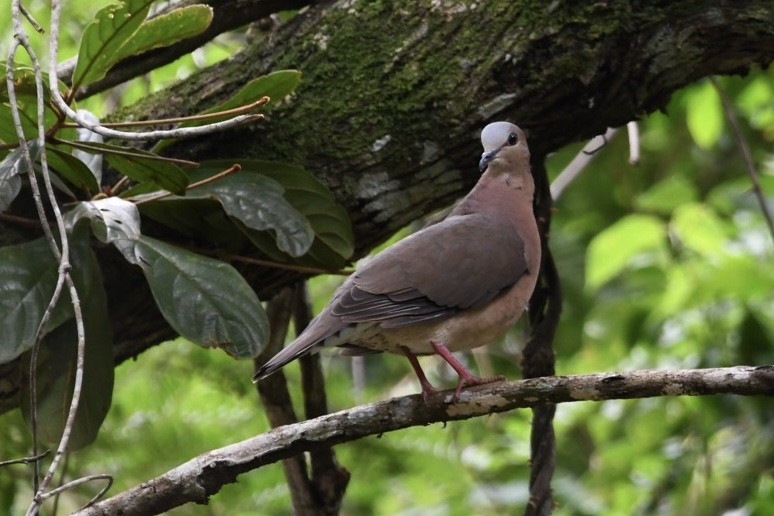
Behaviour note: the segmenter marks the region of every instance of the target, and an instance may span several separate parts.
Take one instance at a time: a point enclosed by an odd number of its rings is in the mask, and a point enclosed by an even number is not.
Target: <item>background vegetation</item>
[[[645,117],[640,123],[642,155],[639,165],[630,166],[624,131],[614,137],[558,201],[550,239],[565,294],[564,312],[556,340],[558,374],[661,368],[713,367],[774,363],[774,245],[753,194],[743,160],[713,83],[705,79],[675,94],[664,112]],[[774,507],[774,408],[769,399],[724,396],[708,398],[669,398],[560,405],[557,412],[558,467],[554,483],[558,514],[771,514]],[[180,340],[156,347],[117,367],[112,406],[95,444],[70,456],[66,477],[105,471],[115,476],[114,493],[137,484],[207,450],[265,431],[269,427],[250,381],[252,365]],[[352,474],[342,514],[514,514],[528,497],[529,412],[520,411],[491,417],[410,429],[337,447],[338,459]],[[739,114],[770,208],[774,205],[774,71],[769,69],[717,80]],[[364,359],[365,385],[355,387],[348,358],[325,358],[331,411],[418,390],[407,362],[399,357],[375,356]],[[185,506],[171,514],[287,514],[288,496],[280,464],[241,476],[238,483],[229,485],[205,507]],[[230,55],[242,35],[224,37],[190,56],[119,89],[88,99],[82,104],[98,114],[131,102],[195,69]],[[466,358],[515,379],[524,330],[517,326],[505,341]],[[31,497],[29,471],[17,466],[0,470],[0,513],[21,514]],[[24,456],[31,444],[19,410],[0,415],[0,458]],[[82,28],[100,6],[96,1],[69,1],[61,57],[74,56]],[[338,280],[335,276],[311,279],[315,313],[325,304]],[[580,149],[580,142],[551,156],[546,164],[554,178]],[[60,511],[74,510],[94,492],[90,486],[62,496]],[[446,366],[431,358],[424,359],[436,383],[453,384]],[[31,1],[27,6],[45,26],[44,2]],[[293,389],[299,384],[297,365],[287,371]],[[0,34],[9,34],[6,17],[1,19]]]

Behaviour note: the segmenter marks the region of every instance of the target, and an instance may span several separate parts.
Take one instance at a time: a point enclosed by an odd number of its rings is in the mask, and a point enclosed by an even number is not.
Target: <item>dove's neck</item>
[[[463,214],[477,212],[489,212],[495,210],[502,210],[513,212],[524,210],[531,212],[535,188],[533,180],[528,170],[524,173],[512,173],[490,168],[481,177],[475,186],[454,211],[453,214]]]

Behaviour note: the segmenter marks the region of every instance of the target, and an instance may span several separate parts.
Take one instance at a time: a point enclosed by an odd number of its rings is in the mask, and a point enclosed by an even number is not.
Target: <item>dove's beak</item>
[[[483,173],[487,168],[489,164],[496,156],[500,149],[496,149],[494,150],[482,153],[481,159],[479,163],[479,170]]]

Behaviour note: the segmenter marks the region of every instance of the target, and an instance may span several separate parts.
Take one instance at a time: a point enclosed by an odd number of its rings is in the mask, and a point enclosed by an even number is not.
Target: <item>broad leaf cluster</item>
[[[189,249],[194,241],[213,248],[222,244],[225,249],[283,263],[293,261],[328,269],[341,268],[353,252],[352,235],[347,214],[323,185],[298,166],[268,161],[192,163],[163,157],[160,152],[175,140],[162,140],[151,151],[125,147],[87,129],[75,130],[48,97],[37,99],[33,70],[19,67],[12,71],[21,126],[34,160],[34,170],[28,170],[13,122],[11,99],[5,83],[0,86],[0,212],[32,219],[29,184],[48,174],[59,195],[67,233],[57,237],[69,239],[71,271],[82,304],[87,347],[83,395],[71,445],[81,447],[92,441],[110,405],[113,381],[113,340],[101,271],[93,247],[112,245],[126,261],[140,268],[162,315],[177,333],[202,347],[219,347],[236,358],[254,357],[261,351],[268,336],[268,320],[254,291],[231,264]],[[60,297],[44,327],[40,325],[60,276],[60,267],[43,235],[30,241],[0,249],[0,365],[28,355],[37,342],[41,343],[38,365],[38,415],[43,424],[40,437],[49,444],[59,441],[72,392],[76,354],[75,314],[67,296]],[[73,92],[103,78],[111,68],[128,57],[171,44],[205,30],[213,17],[210,6],[191,5],[147,20],[152,0],[127,0],[100,10],[83,34],[70,88],[60,83],[60,91],[74,109]],[[270,98],[278,102],[291,93],[301,79],[298,71],[284,70],[254,79],[227,100],[209,110],[208,124],[221,112]],[[160,232],[171,240],[166,242],[143,233],[143,219],[147,217],[168,229]],[[36,145],[38,101],[45,105],[45,149]],[[99,123],[97,116],[81,109],[77,113],[91,123]],[[180,126],[194,126],[204,122],[195,116]]]

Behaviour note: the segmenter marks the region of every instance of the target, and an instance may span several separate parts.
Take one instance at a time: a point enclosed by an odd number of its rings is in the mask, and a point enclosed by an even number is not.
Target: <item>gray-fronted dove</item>
[[[493,382],[502,378],[479,378],[473,375],[452,355],[453,351],[471,349],[488,343],[503,335],[522,314],[536,285],[541,259],[540,239],[533,211],[534,183],[530,168],[527,142],[521,128],[506,122],[496,122],[488,125],[480,134],[484,152],[480,161],[481,178],[473,189],[444,220],[415,233],[383,251],[365,263],[340,286],[327,306],[296,339],[258,370],[252,381],[268,376],[289,362],[322,346],[343,346],[348,355],[384,351],[404,354],[409,360],[421,384],[423,396],[435,391],[419,365],[417,355],[437,353],[458,373],[460,379],[455,392],[455,400],[463,387]]]

